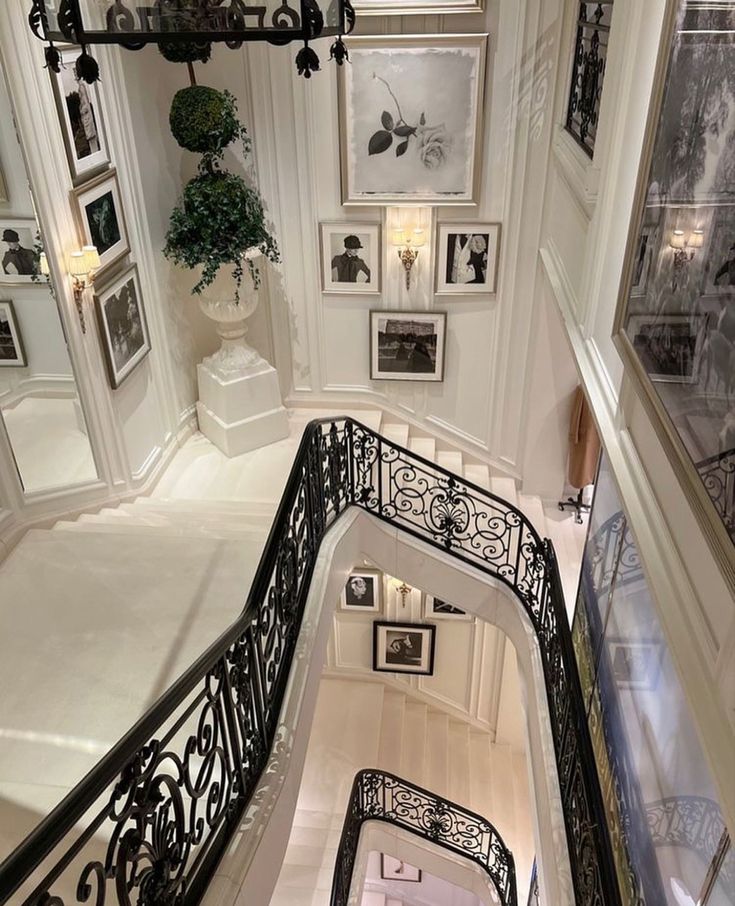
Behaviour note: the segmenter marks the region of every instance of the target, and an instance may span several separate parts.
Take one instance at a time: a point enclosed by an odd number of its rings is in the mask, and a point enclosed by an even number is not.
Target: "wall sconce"
[[[393,230],[393,245],[398,248],[398,256],[405,270],[406,288],[410,290],[410,280],[412,268],[419,254],[419,250],[425,243],[425,230],[418,228],[408,230],[401,228]]]
[[[82,331],[86,335],[86,325],[83,304],[83,292],[94,283],[95,270],[100,266],[99,254],[95,246],[84,246],[82,250],[71,252],[68,258],[68,272],[72,280],[73,293]]]
[[[414,589],[402,580],[393,578],[392,582],[398,595],[400,595],[402,608],[406,608],[406,599],[412,592]]]
[[[672,285],[672,291],[676,291],[683,273],[694,258],[697,250],[702,248],[704,243],[704,233],[702,229],[693,230],[689,236],[682,230],[677,229],[672,232],[669,244],[674,251]]]
[[[45,252],[41,252],[39,255],[39,271],[41,275],[48,278],[50,274],[50,269],[47,256]]]

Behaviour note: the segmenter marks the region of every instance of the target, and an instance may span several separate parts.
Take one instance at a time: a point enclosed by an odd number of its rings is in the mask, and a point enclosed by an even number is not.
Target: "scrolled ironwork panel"
[[[365,821],[377,820],[392,824],[472,861],[487,874],[504,906],[517,906],[515,871],[513,856],[495,828],[487,819],[392,774],[372,769],[359,771],[355,777],[338,850],[330,906],[347,906],[361,828]]]
[[[581,0],[579,4],[569,100],[567,109],[566,128],[584,150],[591,157],[594,151],[604,79],[613,0],[593,0]]]

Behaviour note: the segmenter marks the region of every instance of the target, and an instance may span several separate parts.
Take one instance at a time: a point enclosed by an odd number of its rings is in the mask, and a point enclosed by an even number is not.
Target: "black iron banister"
[[[60,906],[74,902],[116,903],[125,906],[187,906],[198,903],[218,861],[255,792],[273,746],[304,607],[319,547],[326,532],[348,506],[355,505],[483,571],[511,589],[530,617],[538,639],[544,671],[575,890],[578,906],[620,906],[566,615],[552,544],[542,540],[518,508],[390,441],[351,418],[314,420],[304,433],[242,615],[202,655],[0,867],[0,903],[4,903],[22,886],[22,906]]]
[[[485,872],[496,890],[502,906],[517,906],[516,874],[513,856],[495,827],[485,818],[461,806],[390,773],[374,769],[363,769],[355,775],[337,854],[331,896],[331,906],[347,906],[361,830],[366,821],[381,821],[394,825],[473,862]]]

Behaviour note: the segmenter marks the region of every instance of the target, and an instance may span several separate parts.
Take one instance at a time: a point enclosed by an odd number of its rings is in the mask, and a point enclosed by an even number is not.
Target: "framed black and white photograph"
[[[675,383],[695,383],[698,377],[701,354],[701,337],[702,317],[697,315],[641,315],[629,316],[627,328],[633,346],[651,381]]]
[[[140,287],[137,267],[133,265],[104,287],[96,289],[95,299],[102,343],[107,363],[110,382],[114,389],[118,388],[150,351],[151,347]]]
[[[482,120],[487,34],[468,35],[366,36],[346,38],[351,63],[338,72],[342,195],[343,204],[378,205],[409,203],[470,205],[478,202],[481,170]]]
[[[403,881],[417,883],[422,882],[422,870],[388,854],[381,853],[381,859],[380,876],[382,880]]]
[[[371,359],[371,380],[438,381],[443,381],[446,334],[446,313],[374,311],[370,313]]]
[[[58,74],[50,70],[61,128],[73,182],[79,184],[110,164],[110,160],[106,142],[102,111],[97,83],[90,85],[76,77],[75,63],[81,52],[80,48],[67,48],[61,51],[61,68]]]
[[[646,225],[642,227],[635,259],[633,263],[633,271],[631,289],[631,295],[636,297],[645,295],[654,251],[654,244],[657,227],[653,225]]]
[[[428,624],[410,624],[392,623],[376,621],[373,625],[374,633],[373,670],[379,672],[432,675],[434,670],[435,642],[436,627]]]
[[[705,267],[705,279],[704,294],[709,296],[718,295],[724,295],[735,291],[735,206],[727,206],[717,209],[712,221],[711,238],[707,247]]]
[[[379,570],[367,569],[353,571],[350,575],[341,596],[340,607],[342,611],[378,613],[382,610],[382,595],[383,575]]]
[[[127,254],[130,250],[127,232],[116,171],[112,169],[73,191],[82,239],[82,245],[93,245],[97,248],[100,258],[100,267],[97,272],[98,277],[108,268]]]
[[[397,15],[443,15],[455,13],[461,13],[482,12],[484,8],[484,0],[355,0],[353,7],[359,16],[380,15],[384,16]]]
[[[662,654],[662,646],[660,641],[637,641],[606,639],[608,647],[614,680],[618,688],[622,688],[643,691],[654,691],[657,687],[660,670]]]
[[[7,204],[9,201],[9,195],[2,164],[2,162],[0,159],[0,204]]]
[[[36,241],[38,230],[36,222],[32,218],[16,219],[0,217],[0,283],[15,284],[33,283],[39,279],[40,256]]]
[[[484,223],[446,223],[438,225],[436,259],[436,294],[463,295],[496,293],[500,238],[500,224]]]
[[[382,256],[380,224],[362,223],[332,223],[320,223],[322,287],[324,293],[347,293],[378,294],[381,289],[381,260]]]
[[[0,301],[0,367],[25,367],[27,362],[20,330],[12,301]]]
[[[442,599],[427,594],[425,597],[425,618],[439,620],[469,620],[473,617],[461,609],[449,603]]]

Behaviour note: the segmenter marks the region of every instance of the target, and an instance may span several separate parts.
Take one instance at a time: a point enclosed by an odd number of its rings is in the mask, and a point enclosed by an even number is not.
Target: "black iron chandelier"
[[[259,3],[242,0],[34,0],[28,19],[35,36],[47,42],[46,61],[49,67],[58,72],[60,57],[54,43],[73,43],[81,46],[82,52],[76,66],[77,76],[91,83],[99,77],[98,67],[88,50],[88,44],[116,44],[134,51],[154,42],[166,58],[175,62],[207,61],[213,43],[223,43],[234,49],[247,42],[266,41],[276,45],[284,45],[294,41],[305,42],[296,59],[298,72],[309,78],[312,72],[319,69],[319,59],[308,42],[321,37],[335,38],[329,56],[341,65],[348,56],[342,37],[354,28],[355,16],[350,0],[263,0]]]

